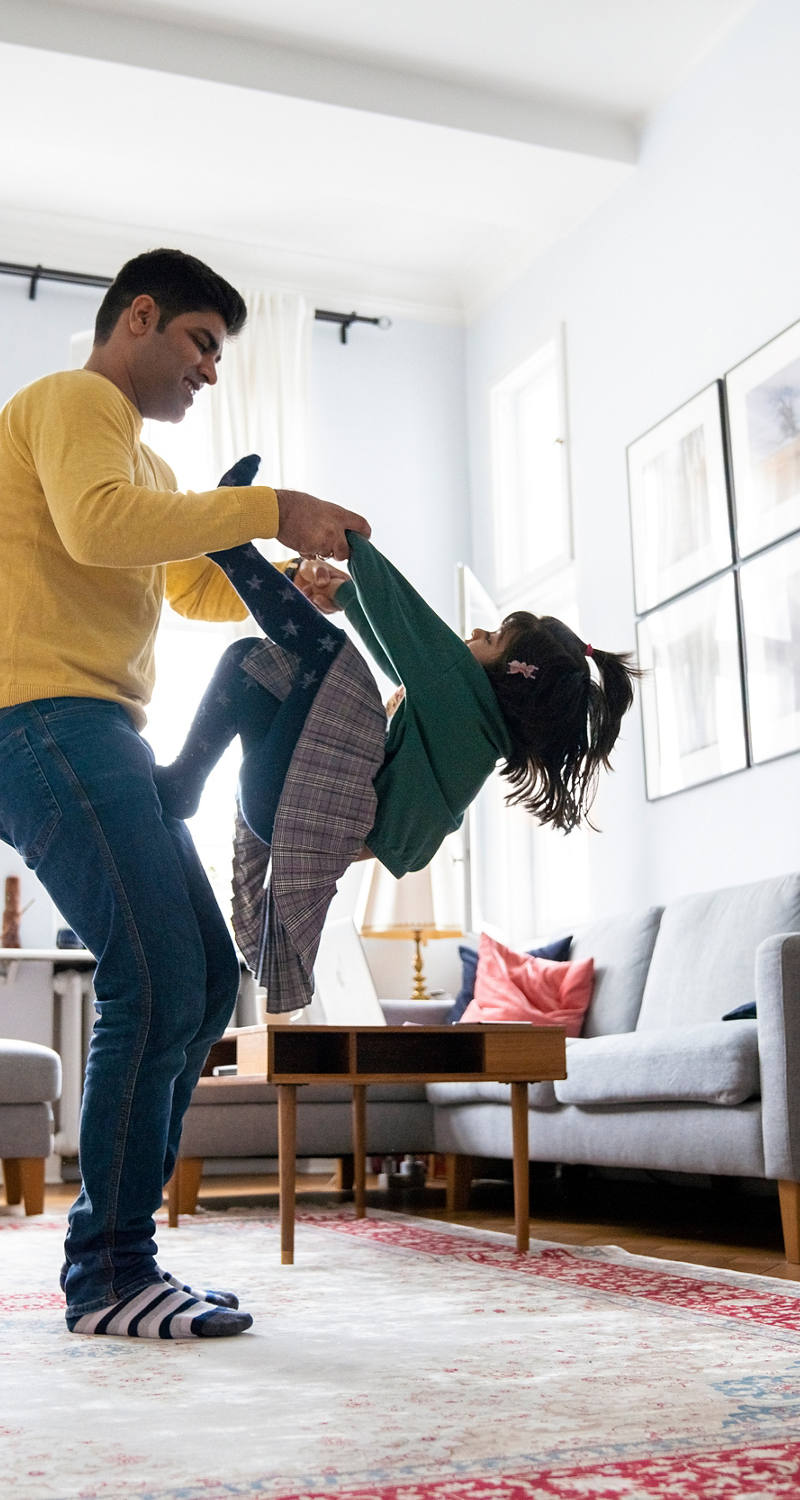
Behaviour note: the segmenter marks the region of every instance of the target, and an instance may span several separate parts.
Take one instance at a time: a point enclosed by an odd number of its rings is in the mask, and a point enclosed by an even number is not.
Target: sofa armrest
[[[756,956],[756,993],[765,1167],[765,1176],[800,1181],[800,933],[772,935],[760,944]]]
[[[446,1018],[453,1006],[454,1000],[452,996],[447,996],[440,999],[421,1001],[406,999],[381,999],[380,1004],[388,1025],[397,1026],[409,1022],[426,1025],[441,1025],[446,1023]]]

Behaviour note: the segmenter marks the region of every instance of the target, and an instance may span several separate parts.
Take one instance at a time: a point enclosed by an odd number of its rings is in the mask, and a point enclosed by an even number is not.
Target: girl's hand
[[[300,563],[294,576],[294,583],[321,612],[328,614],[337,612],[336,595],[341,582],[347,580],[349,575],[339,570],[326,561],[312,558],[303,558]]]

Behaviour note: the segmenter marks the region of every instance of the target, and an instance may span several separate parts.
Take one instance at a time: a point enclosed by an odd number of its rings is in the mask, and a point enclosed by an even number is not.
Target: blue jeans
[[[98,1012],[87,1063],[80,1132],[81,1191],[70,1212],[66,1247],[66,1295],[70,1315],[95,1310],[134,1292],[156,1279],[153,1217],[176,1160],[183,1116],[211,1044],[221,1035],[230,1018],[238,989],[239,965],[225,923],[184,823],[163,815],[153,779],[153,754],[121,706],[105,700],[63,697],[27,703],[0,710],[0,836],[18,850],[97,961],[94,981]]]

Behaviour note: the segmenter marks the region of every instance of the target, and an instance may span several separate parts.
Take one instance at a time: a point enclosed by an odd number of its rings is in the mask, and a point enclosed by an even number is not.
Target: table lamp
[[[462,936],[462,928],[457,918],[457,893],[446,862],[437,856],[427,867],[396,880],[377,859],[366,874],[356,924],[363,936],[393,939],[412,939],[414,944],[412,1000],[425,1000],[430,998],[425,981],[421,948],[428,939]]]

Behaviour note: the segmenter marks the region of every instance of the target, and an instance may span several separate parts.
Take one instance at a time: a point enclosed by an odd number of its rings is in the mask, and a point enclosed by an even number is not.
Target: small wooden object
[[[2,925],[2,940],[0,944],[3,948],[21,948],[20,931],[21,909],[20,878],[16,876],[8,876],[5,881],[5,901]]]

